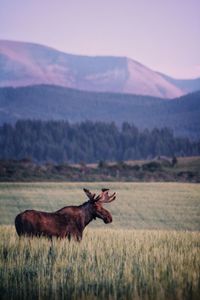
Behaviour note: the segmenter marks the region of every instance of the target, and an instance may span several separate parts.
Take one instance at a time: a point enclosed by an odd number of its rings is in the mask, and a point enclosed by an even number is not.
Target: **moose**
[[[77,241],[81,241],[83,233],[84,228],[94,219],[99,218],[103,220],[107,224],[112,222],[112,217],[110,213],[103,206],[104,203],[110,203],[116,199],[116,193],[109,195],[109,189],[102,189],[101,193],[97,196],[89,191],[89,189],[83,189],[89,200],[78,206],[67,206],[54,212],[47,212],[32,210],[27,210],[17,215],[15,219],[15,225],[17,233],[20,237],[24,235],[33,237],[34,236],[45,236],[51,239],[54,237],[61,238],[68,238],[69,241],[72,237]]]

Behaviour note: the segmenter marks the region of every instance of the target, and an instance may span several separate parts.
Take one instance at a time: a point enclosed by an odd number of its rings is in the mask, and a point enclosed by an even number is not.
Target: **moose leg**
[[[82,238],[82,234],[78,234],[74,236],[74,238],[77,242],[81,242]]]
[[[75,223],[72,222],[67,225],[65,233],[65,237],[67,237],[69,241],[70,241],[72,237],[75,241],[80,242],[82,239],[82,235],[83,231],[81,227],[80,229],[79,226]]]

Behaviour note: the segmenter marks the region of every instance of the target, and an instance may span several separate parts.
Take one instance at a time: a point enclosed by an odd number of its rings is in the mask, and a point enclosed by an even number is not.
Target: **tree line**
[[[200,154],[200,141],[197,142],[191,141],[187,138],[183,138],[175,137],[172,130],[167,128],[149,130],[147,129],[140,131],[135,125],[124,122],[120,128],[114,123],[94,122],[88,121],[72,124],[66,121],[56,121],[20,120],[14,125],[5,123],[0,128],[0,159],[15,159],[19,160],[28,157],[39,163],[50,161],[60,163],[60,162],[77,163],[83,162],[88,163],[102,161],[119,161],[151,158],[162,155],[171,157],[176,156],[191,156]]]

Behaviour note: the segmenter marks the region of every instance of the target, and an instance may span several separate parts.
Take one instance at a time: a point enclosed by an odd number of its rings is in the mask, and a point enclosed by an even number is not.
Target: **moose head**
[[[96,219],[96,217],[102,219],[106,224],[112,222],[112,217],[108,210],[106,210],[103,206],[104,203],[109,203],[115,200],[116,198],[116,193],[114,193],[111,195],[108,194],[109,189],[102,189],[102,191],[100,195],[96,196],[97,195],[92,193],[87,189],[83,189],[89,199],[88,204],[89,210],[90,210],[92,214],[94,219]]]

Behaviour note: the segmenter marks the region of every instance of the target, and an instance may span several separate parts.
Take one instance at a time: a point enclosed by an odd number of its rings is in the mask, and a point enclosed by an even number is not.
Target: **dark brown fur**
[[[91,194],[88,190],[84,190],[90,199],[90,200],[86,202],[79,206],[67,206],[55,212],[51,213],[33,210],[27,210],[23,212],[16,216],[15,220],[15,224],[16,230],[19,236],[23,235],[32,236],[46,236],[50,238],[55,237],[64,238],[66,237],[70,240],[72,236],[75,240],[80,241],[82,238],[83,230],[91,221],[97,217],[102,219],[106,223],[112,223],[112,216],[107,210],[103,208],[102,203],[114,201],[116,195],[109,196],[107,190],[102,190],[102,194],[95,198],[95,194]],[[107,197],[107,201],[105,199],[105,194]],[[108,197],[112,200],[108,201]]]

